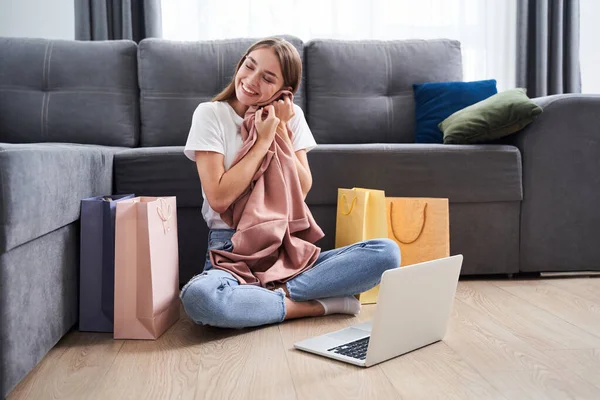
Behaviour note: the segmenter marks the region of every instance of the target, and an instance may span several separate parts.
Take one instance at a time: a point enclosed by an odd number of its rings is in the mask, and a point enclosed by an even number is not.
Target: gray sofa
[[[178,43],[155,39],[141,41],[79,42],[0,38],[0,369],[0,394],[6,395],[76,322],[78,290],[78,224],[80,199],[104,194],[177,195],[181,284],[200,270],[205,255],[207,230],[201,216],[202,196],[195,166],[181,153],[196,104],[207,101],[230,81],[235,63],[254,39]],[[414,144],[413,82],[462,80],[460,43],[451,40],[385,42],[316,40],[306,43],[288,36],[303,57],[305,79],[294,101],[302,107],[319,146],[308,155],[315,181],[306,201],[326,235],[318,244],[326,250],[334,245],[337,187],[371,187],[384,189],[389,196],[445,197],[450,198],[451,254],[464,253],[463,275],[600,269],[600,213],[596,204],[600,194],[600,104],[599,96],[566,95],[535,99],[545,112],[525,130],[499,143],[471,146]]]

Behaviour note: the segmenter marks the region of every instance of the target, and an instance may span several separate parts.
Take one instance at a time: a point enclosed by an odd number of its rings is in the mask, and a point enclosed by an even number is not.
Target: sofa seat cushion
[[[313,175],[313,186],[307,198],[308,205],[326,205],[337,204],[337,188],[365,187],[383,189],[389,197],[438,197],[447,198],[454,203],[522,201],[521,157],[517,147],[505,145],[456,145],[450,146],[438,144],[369,144],[367,145],[320,145],[308,154],[309,161]]]
[[[119,148],[89,145],[47,143],[39,144],[12,144],[0,143],[0,254],[43,235],[65,226],[79,219],[81,199],[110,193],[112,188],[112,166],[113,154]]]
[[[308,205],[337,205],[337,187],[363,187],[385,189],[388,196],[423,197],[445,197],[456,203],[483,202],[505,202],[522,200],[521,161],[520,153],[516,147],[505,145],[456,145],[450,146],[434,144],[369,144],[365,145],[320,145],[307,154],[313,176],[313,186],[307,198]],[[137,195],[158,196],[176,196],[179,207],[202,207],[201,187],[195,164],[183,156],[183,147],[170,147],[127,149],[115,155],[115,181],[117,194],[133,193]]]
[[[171,146],[169,147],[154,147],[130,149],[123,150],[115,155],[115,194],[133,193],[137,196],[177,196],[177,207],[200,207],[202,203],[201,187],[195,163],[186,158],[183,152],[184,146]]]

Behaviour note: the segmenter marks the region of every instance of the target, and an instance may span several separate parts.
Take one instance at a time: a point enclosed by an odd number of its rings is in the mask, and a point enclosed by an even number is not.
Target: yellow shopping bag
[[[338,195],[336,226],[335,247],[338,248],[353,244],[361,241],[378,238],[388,238],[388,233],[385,192],[381,190],[364,189],[360,188],[347,189],[339,188]],[[362,304],[376,303],[377,297],[379,290],[379,286],[357,296]]]
[[[396,242],[401,250],[401,266],[409,265],[441,258],[448,257],[450,252],[449,223],[449,210],[448,199],[440,198],[386,198],[386,207],[388,231],[388,237]]]

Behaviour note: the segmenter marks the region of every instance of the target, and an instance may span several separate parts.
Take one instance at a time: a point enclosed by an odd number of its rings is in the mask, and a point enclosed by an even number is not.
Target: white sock
[[[325,308],[325,315],[337,313],[347,314],[351,314],[355,315],[360,312],[360,301],[353,296],[347,296],[345,297],[335,297],[320,299],[315,299]]]

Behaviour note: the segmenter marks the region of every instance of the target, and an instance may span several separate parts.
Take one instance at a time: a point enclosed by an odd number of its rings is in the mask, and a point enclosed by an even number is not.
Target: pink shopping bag
[[[114,339],[157,339],[179,319],[179,268],[176,205],[176,197],[157,198],[153,197],[138,197],[117,202],[115,226],[115,262]]]

